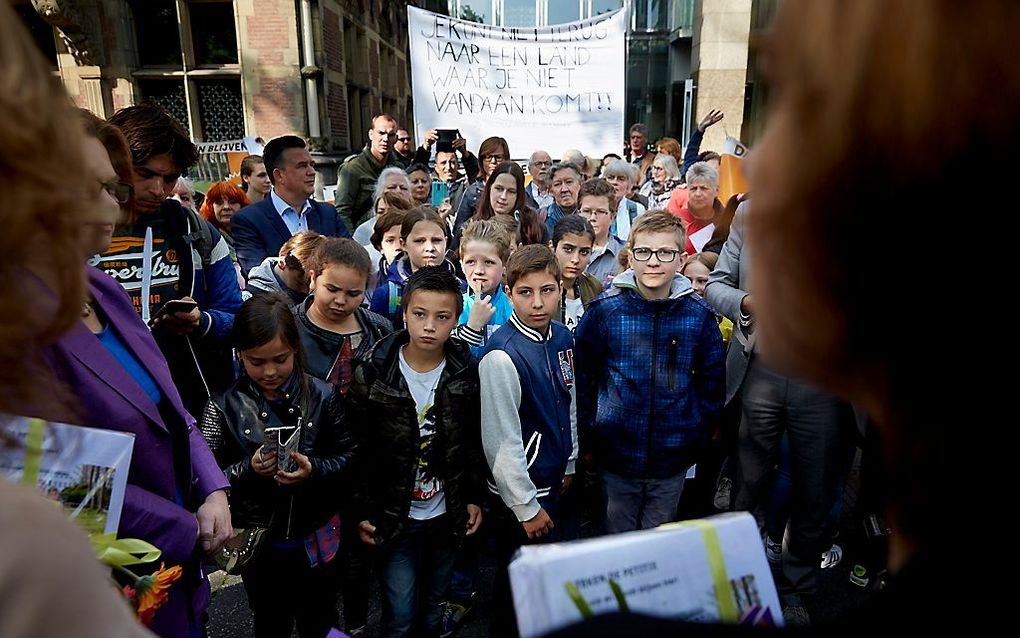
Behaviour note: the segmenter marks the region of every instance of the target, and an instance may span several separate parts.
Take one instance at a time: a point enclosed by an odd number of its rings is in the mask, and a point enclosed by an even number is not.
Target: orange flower
[[[139,578],[136,583],[137,601],[137,615],[144,625],[150,624],[157,609],[163,605],[168,599],[167,589],[182,576],[182,569],[179,565],[167,569],[162,562],[160,568],[152,574]]]

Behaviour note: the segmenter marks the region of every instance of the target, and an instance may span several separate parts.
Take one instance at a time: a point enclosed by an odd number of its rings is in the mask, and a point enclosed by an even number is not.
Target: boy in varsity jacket
[[[516,251],[506,264],[507,292],[514,309],[511,319],[491,336],[479,366],[483,447],[492,477],[489,488],[499,498],[492,511],[497,545],[498,570],[493,595],[492,636],[517,635],[506,568],[513,552],[523,544],[556,540],[555,525],[559,496],[570,487],[577,454],[576,413],[574,403],[573,338],[568,328],[552,319],[559,316],[560,274],[556,256],[544,245],[528,245]]]

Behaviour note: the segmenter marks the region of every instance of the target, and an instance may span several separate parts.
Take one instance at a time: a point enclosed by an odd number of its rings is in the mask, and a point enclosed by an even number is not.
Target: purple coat
[[[229,487],[192,416],[184,409],[164,358],[149,331],[132,306],[130,298],[116,281],[96,268],[87,267],[89,290],[114,329],[159,386],[165,407],[164,414],[176,421],[173,427],[187,427],[190,459],[177,467],[190,467],[183,507],[177,505],[172,439],[164,418],[148,396],[84,324],[79,323],[43,353],[47,361],[79,402],[78,424],[135,434],[135,442],[118,536],[144,539],[161,549],[166,566],[182,565],[185,576],[170,588],[170,601],[157,611],[152,628],[160,636],[187,636],[189,614],[201,624],[209,598],[209,585],[201,569],[198,527],[194,513],[210,493]]]

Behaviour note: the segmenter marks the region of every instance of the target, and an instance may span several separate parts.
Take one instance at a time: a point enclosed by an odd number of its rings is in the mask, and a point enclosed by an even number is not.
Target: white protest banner
[[[260,139],[254,136],[250,136],[240,140],[236,140],[217,142],[201,142],[196,144],[199,154],[199,162],[195,168],[194,176],[197,180],[213,182],[223,180],[228,180],[240,186],[240,168],[242,160],[249,155],[261,155],[264,147]]]
[[[526,158],[533,150],[546,150],[556,159],[567,149],[579,149],[591,157],[620,152],[624,137],[625,95],[625,11],[621,10],[582,21],[545,27],[502,27],[469,22],[408,6],[410,55],[416,138],[420,143],[430,128],[459,129],[473,151],[487,136],[505,137],[515,159]]]

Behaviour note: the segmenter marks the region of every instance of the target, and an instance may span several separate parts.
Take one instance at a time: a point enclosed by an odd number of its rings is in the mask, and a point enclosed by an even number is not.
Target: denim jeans
[[[443,605],[455,557],[456,539],[447,514],[432,519],[421,521],[408,518],[401,533],[381,547],[381,567],[383,602],[381,636],[385,638],[412,636],[437,636],[441,626]]]
[[[619,476],[603,470],[602,477],[606,500],[605,532],[611,534],[653,528],[665,523],[675,520],[677,509],[685,478],[686,471],[674,476],[662,479],[632,479]]]

